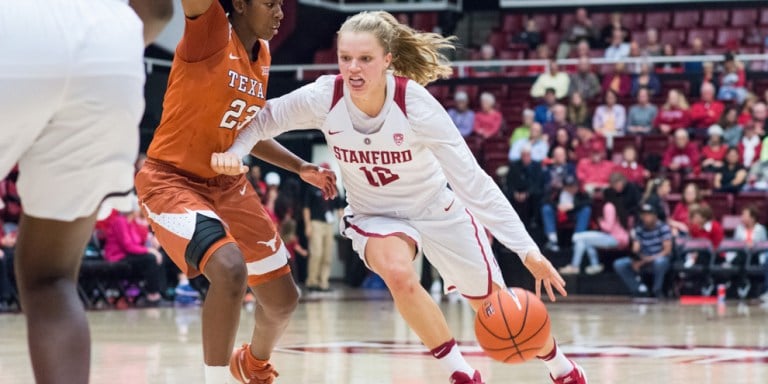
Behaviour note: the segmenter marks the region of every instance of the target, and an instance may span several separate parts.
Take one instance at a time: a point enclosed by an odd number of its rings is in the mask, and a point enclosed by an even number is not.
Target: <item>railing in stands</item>
[[[579,0],[576,4],[571,0],[499,0],[499,4],[501,8],[517,8],[540,7],[566,7],[583,6],[628,5],[650,4],[667,5],[671,3],[693,3],[716,2],[723,3],[723,0],[619,0]],[[764,2],[764,0],[740,0],[740,2]]]
[[[393,12],[408,12],[431,11],[453,11],[460,12],[462,9],[462,0],[430,0],[426,1],[420,0],[409,0],[396,2],[348,0],[300,0],[300,3],[304,5],[320,7],[336,11],[343,12],[377,11],[382,10]]]
[[[724,60],[724,55],[700,55],[695,56],[653,57],[642,57],[619,59],[591,58],[590,62],[597,65],[602,64],[611,64],[620,62],[627,63],[679,63],[700,61],[705,62],[718,62]],[[492,66],[507,67],[547,66],[548,61],[544,60],[491,60],[489,61],[457,61],[451,62],[451,66],[457,69],[459,77],[467,77],[467,68]],[[306,71],[337,71],[337,64],[299,64],[297,65],[275,65],[270,68],[270,72],[295,72],[297,80],[302,81]],[[152,73],[155,67],[170,67],[172,61],[152,58],[145,58],[145,62],[148,73]],[[766,54],[746,54],[736,55],[737,60],[744,62],[764,61],[768,62],[768,53]],[[578,59],[562,59],[556,61],[561,65],[574,65],[578,64]]]

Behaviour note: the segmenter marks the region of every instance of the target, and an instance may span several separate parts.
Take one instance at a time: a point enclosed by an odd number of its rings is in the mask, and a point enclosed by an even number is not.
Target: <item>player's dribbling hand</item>
[[[554,302],[556,298],[553,290],[553,286],[562,296],[567,296],[564,280],[548,260],[540,252],[529,252],[526,256],[524,264],[534,277],[536,281],[535,284],[535,292],[538,297],[541,297],[541,286],[543,285],[550,300]]]
[[[225,175],[236,176],[248,172],[248,167],[243,164],[241,158],[236,154],[229,152],[225,152],[223,153],[213,153],[211,156],[211,167],[216,173]]]
[[[299,175],[302,180],[322,190],[323,196],[326,200],[335,198],[338,194],[335,171],[323,168],[311,163],[304,163],[299,170]]]

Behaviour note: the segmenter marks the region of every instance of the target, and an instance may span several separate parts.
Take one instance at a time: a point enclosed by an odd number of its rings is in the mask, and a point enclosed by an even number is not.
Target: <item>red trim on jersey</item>
[[[399,76],[395,76],[395,86],[394,101],[407,118],[405,97],[407,86],[408,78]],[[343,79],[342,75],[337,75],[334,82],[334,88],[331,106],[329,110],[334,108],[339,101],[343,98]]]
[[[485,262],[487,271],[487,284],[488,282],[487,294],[480,296],[475,296],[461,295],[469,299],[483,299],[491,295],[493,291],[492,288],[492,275],[490,266],[487,255],[484,248],[479,236],[479,230],[476,224],[473,216],[468,209],[465,209],[471,220],[471,222],[474,228],[475,236],[478,246],[479,246]]]
[[[334,90],[333,97],[330,109],[329,110],[333,109],[338,102],[342,99],[343,95],[343,79],[342,75],[337,75],[334,82]]]
[[[416,251],[413,258],[414,260],[419,253],[420,244],[414,238],[407,234],[403,232],[395,232],[384,234],[380,234],[376,233],[368,232],[357,226],[346,221],[346,225],[355,231],[359,234],[366,237],[375,238],[383,238],[401,235],[406,237],[415,243]]]
[[[394,101],[399,107],[407,119],[407,116],[405,99],[405,95],[407,87],[408,78],[403,77],[399,76],[395,76],[395,88]]]

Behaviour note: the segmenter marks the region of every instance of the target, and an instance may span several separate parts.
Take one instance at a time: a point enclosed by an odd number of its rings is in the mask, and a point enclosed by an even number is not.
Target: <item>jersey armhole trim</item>
[[[394,101],[402,111],[406,118],[408,117],[406,109],[405,97],[407,86],[408,78],[400,76],[395,76],[395,88]]]
[[[336,105],[343,97],[343,79],[342,75],[337,75],[334,81],[334,86],[333,97],[331,105],[329,110],[332,110]]]

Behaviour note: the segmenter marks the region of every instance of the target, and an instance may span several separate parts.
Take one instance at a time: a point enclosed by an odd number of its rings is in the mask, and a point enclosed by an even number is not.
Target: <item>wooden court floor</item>
[[[624,301],[590,300],[549,305],[555,331],[562,348],[586,368],[591,383],[623,384],[688,383],[704,384],[713,383],[744,384],[768,383],[768,306],[729,303],[725,306],[681,306],[677,303],[641,304]],[[385,297],[364,298],[360,293],[351,295],[346,291],[319,298],[307,297],[301,305],[273,360],[281,375],[277,382],[281,384],[343,384],[348,383],[385,384],[447,383],[447,375],[425,351],[394,310],[392,303]],[[179,384],[202,383],[199,308],[174,308],[92,311],[89,316],[94,341],[92,383],[156,383]],[[500,364],[483,357],[473,341],[473,313],[467,304],[442,302],[442,307],[470,363],[481,372],[488,383],[549,383],[544,366],[536,361],[516,366]],[[0,319],[0,383],[32,383],[32,377],[27,359],[23,318],[17,314],[1,314]],[[253,323],[252,312],[244,308],[237,343],[248,340]]]

